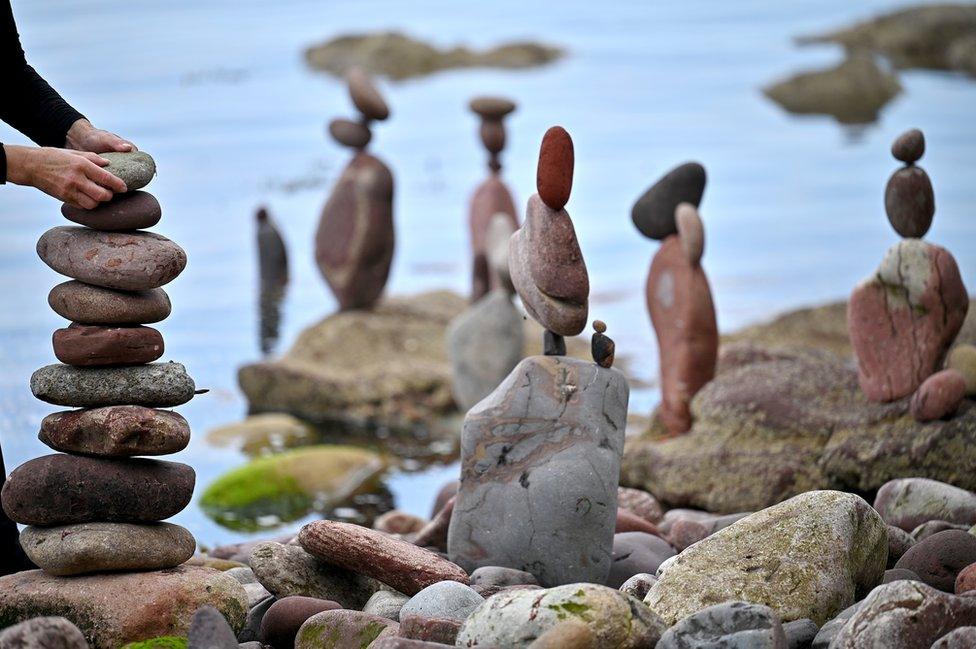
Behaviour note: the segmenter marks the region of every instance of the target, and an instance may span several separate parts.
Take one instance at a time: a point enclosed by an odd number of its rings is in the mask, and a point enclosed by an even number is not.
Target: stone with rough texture
[[[922,581],[919,576],[910,570],[903,568],[892,568],[885,571],[881,584],[888,583],[900,580],[905,580]]]
[[[595,646],[608,649],[642,648],[652,646],[658,641],[665,628],[661,620],[638,601],[616,590],[590,583],[577,583],[541,590],[503,592],[491,597],[465,620],[457,639],[457,646],[471,646],[484,645],[511,648],[524,648],[565,619],[577,619],[587,624],[595,639]]]
[[[247,600],[243,587],[234,579],[212,569],[183,566],[164,571],[106,574],[72,577],[55,577],[38,570],[23,572],[0,578],[0,623],[11,624],[36,616],[53,615],[63,616],[79,627],[93,649],[117,649],[128,643],[163,636],[186,636],[194,612],[202,605],[214,605],[235,631],[242,628],[247,612]]]
[[[262,643],[275,647],[293,647],[296,635],[304,622],[314,615],[324,611],[341,609],[337,602],[309,597],[297,596],[289,596],[276,601],[270,606],[262,619],[259,636]]]
[[[976,646],[976,626],[967,626],[965,627],[960,627],[941,637],[939,640],[932,644],[931,649],[971,649]]]
[[[148,184],[156,174],[156,166],[152,157],[144,151],[133,151],[129,152],[108,152],[98,154],[103,158],[109,161],[109,165],[103,168],[110,173],[122,179],[128,192],[140,189]]]
[[[729,601],[709,606],[681,620],[664,633],[655,649],[704,649],[718,646],[730,649],[787,649],[786,637],[781,623],[774,611],[768,607],[741,601]]]
[[[789,649],[804,649],[811,646],[819,631],[818,625],[810,619],[801,619],[782,624],[783,629],[786,640],[786,647]]]
[[[402,614],[400,620],[399,635],[406,638],[440,643],[450,646],[454,646],[462,621],[454,619],[437,617],[430,617],[411,614]]]
[[[353,66],[345,73],[350,97],[356,107],[367,120],[386,120],[390,114],[389,107],[370,77],[363,69],[357,66]]]
[[[441,643],[405,638],[398,636],[385,636],[375,640],[372,644],[369,645],[369,649],[443,649],[447,646],[453,645],[445,645]]]
[[[331,120],[328,126],[329,133],[339,144],[356,149],[363,149],[368,145],[372,137],[372,134],[369,128],[363,124],[351,120],[338,118]]]
[[[906,131],[893,141],[891,148],[891,152],[894,158],[907,164],[913,163],[920,159],[923,155],[925,150],[925,141],[923,132],[917,128],[913,128]]]
[[[501,587],[513,585],[522,585],[524,584],[535,585],[539,584],[534,575],[526,571],[500,566],[482,566],[473,571],[470,575],[470,581],[473,586],[482,586],[487,587],[496,586]]]
[[[921,385],[912,397],[909,405],[912,416],[919,422],[924,422],[951,417],[956,412],[966,393],[966,382],[962,374],[953,369],[946,369],[933,374],[923,381]]]
[[[963,377],[966,384],[966,396],[976,396],[976,345],[968,344],[957,344],[950,352],[946,361],[946,367],[958,371]]]
[[[571,219],[565,210],[554,210],[545,204],[537,194],[528,200],[525,222],[510,240],[509,255],[509,266],[513,283],[527,312],[546,329],[563,336],[576,336],[586,327],[588,314],[589,281],[586,267]]]
[[[427,550],[358,525],[334,521],[322,520],[306,524],[300,532],[298,538],[300,544],[309,553],[328,563],[374,578],[408,595],[414,595],[433,583],[446,580],[458,581],[464,584],[468,583],[467,573],[458,566]]]
[[[909,532],[929,521],[938,520],[961,524],[971,525],[976,524],[976,494],[946,483],[924,478],[904,478],[888,481],[879,489],[874,502],[874,507],[887,523]]]
[[[646,573],[638,573],[626,580],[619,588],[621,592],[641,600],[643,600],[649,590],[657,580],[654,574]]]
[[[375,615],[399,622],[400,612],[410,597],[390,590],[379,590],[372,596],[362,609],[364,613]]]
[[[976,590],[976,564],[971,564],[961,570],[957,576],[953,592],[956,594],[963,594],[970,591]]]
[[[635,575],[643,573],[654,574],[663,561],[676,555],[675,549],[660,537],[642,532],[627,532],[615,534],[614,538],[612,562],[610,572],[605,585],[614,588],[621,588],[624,583]]]
[[[915,239],[905,239],[889,249],[875,274],[862,282],[853,291],[848,308],[848,320],[852,344],[858,361],[860,386],[871,401],[888,402],[912,394],[926,378],[939,369],[966,316],[969,299],[954,258],[944,248]]]
[[[7,649],[89,649],[89,644],[80,630],[68,620],[63,617],[36,617],[0,630],[0,647]]]
[[[160,408],[182,405],[193,398],[196,387],[183,365],[175,362],[160,362],[151,364],[125,367],[81,368],[60,364],[49,365],[35,371],[30,378],[31,391],[37,399],[60,406],[91,408],[120,405],[135,405]]]
[[[199,649],[237,649],[238,642],[234,632],[221,613],[211,605],[203,605],[194,614],[188,632],[188,648]]]
[[[475,301],[492,289],[499,286],[498,278],[491,272],[491,265],[488,257],[491,252],[488,238],[489,228],[493,219],[498,215],[512,232],[519,227],[518,219],[513,197],[508,187],[497,174],[492,174],[479,185],[471,196],[468,221],[473,264],[472,269],[472,278],[471,301]]]
[[[451,559],[469,571],[484,565],[507,566],[532,573],[546,587],[582,580],[603,583],[610,571],[620,458],[622,452],[629,388],[623,374],[585,361],[555,356],[537,356],[524,359],[496,390],[467,413],[461,437],[461,483],[451,522],[447,549]]]
[[[166,455],[182,451],[190,440],[190,430],[188,422],[178,413],[139,406],[111,406],[99,408],[56,412],[46,416],[42,421],[38,438],[45,444],[55,450],[70,453],[117,457],[125,457],[149,455]]]
[[[912,534],[898,527],[889,524],[887,525],[888,537],[888,557],[887,566],[890,570],[910,547],[916,542]]]
[[[768,606],[785,622],[808,617],[821,625],[882,580],[887,557],[887,533],[881,517],[862,499],[856,495],[832,491],[815,491],[806,493],[751,515],[716,533],[679,554],[648,593],[645,603],[667,623],[672,624],[716,602],[731,600],[741,600]]]
[[[164,341],[159,331],[150,327],[141,326],[129,327],[113,327],[73,324],[68,327],[55,330],[52,340],[55,356],[63,363],[80,367],[141,364],[149,363],[159,359],[164,354]]]
[[[64,576],[99,572],[167,569],[180,565],[192,557],[197,544],[191,533],[183,527],[167,523],[136,524],[95,522],[53,527],[28,527],[21,533],[20,542],[27,555],[36,565],[52,575]]]
[[[453,581],[442,581],[430,585],[411,597],[400,610],[401,621],[404,616],[411,615],[433,618],[445,618],[453,620],[462,621],[486,600],[483,597],[466,585]]]
[[[161,208],[156,198],[147,192],[135,191],[114,196],[112,200],[100,204],[89,210],[73,206],[66,203],[62,205],[61,212],[66,219],[90,228],[103,231],[123,231],[150,228],[158,223],[161,217]]]
[[[363,607],[380,585],[366,577],[320,561],[297,545],[269,542],[258,543],[251,551],[249,563],[259,582],[277,598],[282,599],[293,596],[298,596],[338,602],[342,606],[359,609]]]
[[[539,197],[551,209],[557,212],[563,209],[568,201],[572,189],[574,164],[574,149],[572,139],[566,130],[558,126],[553,126],[547,130],[543,137],[538,158],[536,185]]]
[[[68,320],[85,324],[118,325],[130,325],[154,323],[165,319],[171,313],[171,303],[165,291],[159,288],[136,292],[115,290],[96,286],[73,280],[56,285],[49,293],[48,302],[52,310]]]
[[[375,305],[387,282],[394,250],[393,204],[394,182],[391,171],[381,160],[365,152],[358,152],[344,169],[322,211],[315,237],[315,258],[321,273],[335,295],[341,310],[368,309]]]
[[[379,637],[397,636],[399,626],[396,622],[380,617],[368,615],[358,611],[345,610],[341,609],[321,612],[307,619],[300,628],[295,639],[294,649],[321,649],[326,646],[332,649],[362,649],[368,646]]]
[[[521,360],[524,349],[523,316],[513,304],[507,290],[495,289],[480,299],[467,310],[452,321],[446,333],[448,353],[452,366],[452,392],[459,409],[465,412],[491,393]]]
[[[618,487],[618,506],[627,510],[653,524],[657,523],[664,517],[664,510],[661,505],[653,495],[646,491],[627,487]]]
[[[924,582],[933,587],[946,592],[953,592],[957,577],[964,568],[976,562],[976,536],[960,530],[947,530],[935,534],[917,542],[896,562],[895,569],[906,569],[915,573]]]
[[[528,649],[598,649],[593,633],[585,622],[574,618],[566,618],[547,630],[529,645]]]
[[[925,170],[916,166],[907,166],[895,171],[889,179],[884,194],[885,209],[889,222],[897,233],[903,237],[916,238],[920,239],[927,233],[931,225],[935,211],[935,202],[932,184]]]
[[[681,203],[688,203],[695,207],[699,206],[705,188],[706,176],[704,167],[696,162],[688,162],[672,169],[647,190],[634,204],[631,215],[634,224],[641,233],[652,239],[663,240],[669,236],[677,233],[677,225],[675,217],[676,208]]]
[[[77,226],[58,226],[44,233],[37,242],[37,255],[54,271],[80,281],[105,288],[127,291],[143,291],[160,287],[175,279],[185,268],[187,261],[185,252],[177,244],[158,234],[150,232],[104,232]]]
[[[920,525],[912,531],[911,535],[916,541],[920,541],[942,531],[951,530],[959,530],[967,533],[972,527],[964,524],[957,524],[944,521],[933,520]]]
[[[860,649],[866,647],[929,647],[938,639],[957,628],[976,625],[976,598],[956,596],[941,592],[923,583],[915,581],[897,581],[876,587],[861,604],[857,611],[849,618],[830,645],[831,649]]]
[[[100,521],[111,522],[153,522],[168,518],[183,510],[190,503],[195,481],[195,472],[186,464],[146,459],[115,459],[53,454],[33,459],[21,465],[11,473],[2,489],[3,509],[11,519],[25,525],[50,526]]]

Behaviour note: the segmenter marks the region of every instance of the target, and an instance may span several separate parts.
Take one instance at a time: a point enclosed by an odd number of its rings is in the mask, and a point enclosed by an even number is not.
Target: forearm
[[[41,146],[65,147],[68,131],[75,122],[85,118],[72,107],[48,84],[41,78],[31,66],[26,65],[21,71],[12,75],[4,99],[0,101],[0,118]]]

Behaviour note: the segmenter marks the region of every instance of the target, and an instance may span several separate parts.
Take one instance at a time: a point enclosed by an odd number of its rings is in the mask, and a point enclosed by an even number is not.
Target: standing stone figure
[[[365,150],[372,137],[369,125],[372,120],[385,120],[390,114],[388,106],[368,76],[360,68],[352,68],[346,77],[352,101],[361,114],[360,120],[334,119],[329,126],[329,132],[336,141],[355,150],[355,154],[342,173],[322,211],[315,241],[316,261],[323,276],[335,295],[341,310],[370,308],[377,302],[387,282],[394,250],[393,201],[394,183],[392,173],[384,163]]]
[[[709,283],[700,262],[704,249],[704,229],[697,210],[705,187],[705,169],[697,163],[686,163],[669,172],[642,195],[633,207],[632,218],[639,231],[650,238],[664,240],[653,259],[646,283],[647,306],[658,341],[662,399],[658,415],[670,433],[680,434],[690,430],[692,423],[690,405],[692,397],[715,376],[718,351],[718,329]]]
[[[258,253],[259,277],[259,337],[261,350],[265,355],[272,352],[279,336],[281,313],[281,307],[288,281],[288,267],[287,250],[283,239],[276,225],[265,208],[261,207],[256,213],[257,229],[256,237]]]
[[[892,147],[892,156],[906,164],[889,178],[884,197],[886,213],[893,228],[903,239],[888,250],[877,270],[854,289],[848,305],[848,324],[851,341],[857,359],[860,386],[870,401],[889,402],[913,394],[929,376],[941,369],[946,353],[960,330],[969,306],[968,295],[955,260],[946,248],[920,240],[930,227],[934,213],[934,194],[927,172],[914,164],[925,153],[924,135],[917,129],[911,129],[897,138]]]
[[[489,177],[477,187],[471,199],[469,220],[470,236],[473,260],[471,301],[475,302],[496,286],[495,278],[488,268],[486,235],[490,221],[498,214],[506,215],[513,230],[518,228],[518,220],[512,196],[507,186],[500,178],[501,166],[499,155],[506,143],[506,134],[503,119],[517,108],[515,103],[505,98],[491,97],[477,97],[470,102],[470,109],[481,117],[480,137],[489,154]]]
[[[505,566],[533,573],[544,587],[580,582],[604,583],[610,571],[617,504],[617,490],[629,391],[628,383],[620,372],[609,367],[613,341],[598,339],[599,364],[554,354],[525,358],[492,393],[472,408],[464,419],[461,444],[461,480],[450,524],[448,546],[449,558],[470,572],[481,566]],[[589,287],[587,273],[571,220],[563,208],[569,197],[572,179],[572,142],[565,130],[553,126],[542,141],[537,182],[538,194],[530,197],[525,225],[511,237],[509,263],[512,279],[527,311],[547,329],[551,342],[580,332],[585,328]]]

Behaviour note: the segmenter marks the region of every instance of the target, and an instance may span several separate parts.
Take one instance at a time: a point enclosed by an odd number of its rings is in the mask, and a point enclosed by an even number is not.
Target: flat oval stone
[[[11,472],[0,494],[3,509],[12,520],[25,525],[52,526],[92,522],[153,522],[168,518],[182,511],[190,503],[196,476],[192,468],[184,464],[146,459],[114,459],[52,454],[30,460]]]
[[[912,166],[899,169],[892,174],[886,187],[884,198],[886,214],[892,226],[899,235],[908,238],[922,238],[930,228],[935,211],[934,192],[928,175],[921,167]]]
[[[176,278],[186,266],[186,255],[182,248],[163,236],[149,232],[103,232],[77,226],[59,226],[47,231],[37,242],[37,254],[47,265],[60,274],[98,286],[122,290],[141,291],[160,287]]]
[[[98,154],[109,161],[109,165],[103,168],[124,181],[129,192],[140,189],[148,184],[156,174],[156,164],[150,155],[142,151],[135,151],[131,152],[111,152]]]
[[[357,149],[362,149],[370,142],[372,135],[370,130],[367,126],[351,120],[339,118],[340,119],[333,119],[329,124],[328,129],[331,136],[342,145]]]
[[[131,405],[123,405],[52,413],[42,420],[39,435],[40,441],[55,450],[71,453],[118,457],[127,457],[145,455],[165,455],[179,452],[187,446],[190,438],[190,429],[186,420],[178,413]]]
[[[110,201],[100,204],[90,211],[63,203],[61,210],[63,216],[69,220],[96,230],[109,231],[122,231],[148,228],[157,224],[161,217],[161,207],[154,195],[141,191],[134,191],[117,195]]]
[[[916,421],[923,422],[946,418],[956,412],[966,394],[966,384],[965,379],[961,373],[953,369],[947,369],[934,373],[926,379],[912,397],[910,403],[910,412]]]
[[[925,143],[923,131],[917,129],[911,129],[901,134],[892,144],[891,151],[892,155],[897,159],[908,164],[914,163],[923,156],[925,149]]]
[[[187,402],[194,396],[195,386],[182,364],[170,362],[125,367],[81,368],[60,364],[49,365],[35,371],[30,379],[31,390],[36,398],[56,405],[87,408],[120,405],[138,405],[150,407],[173,407]]]
[[[164,320],[171,313],[171,303],[168,296],[163,289],[158,288],[135,292],[121,291],[100,287],[73,280],[56,285],[49,294],[48,302],[52,309],[64,318],[82,324],[122,325],[148,324]]]
[[[28,527],[20,534],[20,543],[30,559],[49,574],[61,576],[113,571],[158,570],[175,567],[192,557],[196,546],[195,539],[189,531],[180,526],[167,523],[137,524],[95,522],[53,527]]]
[[[675,215],[677,228],[683,251],[688,262],[693,266],[698,266],[704,250],[704,230],[702,221],[695,206],[688,203],[680,203],[676,209]]]
[[[57,329],[53,334],[52,340],[55,356],[63,363],[75,366],[87,367],[94,366],[143,364],[158,360],[164,352],[164,341],[159,331],[150,327],[139,326],[129,327],[114,327],[72,324],[68,327]]]
[[[515,102],[503,97],[487,96],[481,96],[473,98],[468,104],[471,110],[486,120],[500,120],[515,110],[516,106]]]
[[[635,203],[632,209],[632,220],[639,231],[651,239],[662,240],[678,231],[674,212],[681,202],[689,203],[697,208],[700,203],[706,183],[706,173],[701,164],[694,162],[689,162],[672,169],[646,191]]]
[[[574,149],[572,139],[566,130],[559,126],[554,126],[547,130],[543,138],[538,159],[537,174],[537,190],[540,197],[551,209],[558,211],[564,207],[569,199],[572,187],[574,166]]]
[[[376,87],[369,75],[360,67],[353,67],[347,73],[346,78],[351,99],[358,110],[370,120],[386,120],[390,114],[389,107]]]

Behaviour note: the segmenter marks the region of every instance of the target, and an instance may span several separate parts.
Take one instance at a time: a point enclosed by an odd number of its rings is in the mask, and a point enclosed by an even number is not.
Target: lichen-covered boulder
[[[821,625],[881,581],[887,561],[887,530],[880,516],[862,499],[856,495],[832,491],[815,491],[806,493],[747,517],[688,548],[674,559],[645,597],[645,603],[669,625],[708,606],[725,601],[738,600],[769,606],[784,622],[808,617]]]

